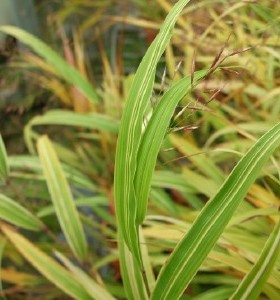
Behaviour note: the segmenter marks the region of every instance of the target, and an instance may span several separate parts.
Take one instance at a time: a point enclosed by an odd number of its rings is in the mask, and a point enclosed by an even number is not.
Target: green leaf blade
[[[6,236],[15,246],[18,250],[23,256],[28,261],[41,273],[49,280],[59,288],[67,294],[71,296],[75,299],[91,300],[92,299],[88,294],[84,288],[80,285],[70,272],[65,269],[54,260],[37,248],[30,242],[21,235],[10,229],[6,226],[1,226],[2,230]]]
[[[10,35],[16,38],[23,43],[31,47],[36,53],[42,57],[57,71],[60,76],[70,83],[77,87],[91,102],[96,103],[98,99],[97,95],[91,84],[82,76],[80,72],[70,65],[59,55],[52,49],[46,44],[36,37],[29,33],[23,30],[13,26],[1,26],[0,31]]]
[[[10,167],[12,171],[21,172],[21,173],[25,172],[33,174],[33,173],[37,176],[41,177],[43,172],[42,166],[38,157],[34,156],[24,155],[18,155],[14,156],[9,156],[9,160],[8,160]],[[63,171],[68,181],[72,184],[88,190],[95,191],[96,187],[90,179],[85,175],[74,167],[64,164],[62,164]],[[12,172],[11,177],[15,176]]]
[[[84,288],[88,293],[90,295],[94,298],[92,299],[101,300],[113,300],[115,299],[106,289],[101,286],[94,280],[88,275],[72,263],[67,257],[62,254],[58,252],[54,253],[58,259],[68,268],[77,280]]]
[[[176,107],[178,103],[183,97],[192,87],[195,84],[207,74],[208,70],[202,70],[194,74],[194,81],[192,84],[192,77],[188,76],[182,79],[178,82],[165,93],[156,107],[144,133],[138,153],[138,167],[135,176],[135,188],[138,199],[138,204],[137,219],[138,225],[142,223],[145,217],[148,203],[148,196],[151,185],[152,177],[156,163],[157,156],[160,150],[161,145]]]
[[[269,276],[272,269],[279,254],[280,250],[280,220],[279,220],[269,238],[266,243],[264,248],[258,260],[254,266],[248,274],[244,278],[236,290],[230,298],[230,300],[252,300],[257,299],[263,288],[263,286]]]
[[[43,226],[43,225],[39,219],[38,219],[31,213],[19,204],[11,199],[1,194],[0,195],[0,219],[4,220],[12,224],[28,230],[37,231],[42,230]]]
[[[57,156],[49,139],[45,135],[38,140],[38,150],[43,169],[52,201],[56,211],[57,217],[63,232],[71,248],[79,260],[85,260],[87,255],[87,243],[80,219],[72,196],[70,188],[67,182],[62,168]]]
[[[38,126],[45,125],[55,125],[72,126],[83,127],[91,129],[96,129],[109,132],[116,133],[118,132],[118,125],[119,127],[118,121],[113,119],[108,116],[96,113],[84,114],[65,110],[59,109],[54,110],[50,110],[45,114],[41,116],[37,116],[32,119],[27,126],[28,127]]]
[[[8,159],[6,150],[2,137],[1,133],[0,135],[0,179],[6,180],[8,178],[9,174],[9,170]]]
[[[120,259],[120,263],[122,278],[127,298],[130,300],[148,300],[149,298],[147,292],[139,266],[132,254],[126,245],[122,237],[120,231],[118,234],[119,255]]]
[[[262,137],[256,143],[240,161],[233,170],[221,188],[213,199],[207,203],[197,218],[189,231],[178,244],[160,273],[156,286],[152,295],[152,300],[171,299],[178,299],[197,272],[201,264],[216,242],[231,218],[235,210],[246,194],[249,187],[253,183],[261,169],[272,153],[280,143],[280,122]]]
[[[128,98],[121,121],[119,135],[117,144],[116,155],[114,191],[115,195],[116,211],[119,228],[128,247],[137,258],[140,264],[141,258],[139,243],[138,228],[136,224],[137,202],[134,187],[134,177],[137,166],[137,156],[142,134],[141,132],[144,113],[149,101],[153,86],[156,68],[157,64],[167,45],[171,37],[175,23],[181,12],[184,7],[190,0],[181,0],[177,2],[168,15],[158,35],[149,48],[137,71],[131,88],[129,93]]]

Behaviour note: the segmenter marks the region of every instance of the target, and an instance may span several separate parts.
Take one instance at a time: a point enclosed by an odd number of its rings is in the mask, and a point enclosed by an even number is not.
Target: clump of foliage
[[[26,67],[36,67],[40,72],[32,70],[35,81],[60,99],[61,107],[33,117],[24,127],[24,138],[30,154],[13,156],[8,154],[1,137],[0,142],[0,173],[1,183],[0,204],[1,232],[0,239],[2,294],[4,298],[23,299],[155,299],[278,299],[280,294],[279,269],[280,230],[279,211],[279,157],[280,131],[277,81],[279,81],[279,56],[276,50],[278,41],[277,34],[268,34],[270,27],[277,28],[277,8],[242,2],[229,7],[228,1],[221,1],[222,7],[206,0],[193,4],[188,0],[180,0],[174,5],[166,1],[158,0],[160,13],[165,9],[169,13],[162,25],[152,23],[146,19],[142,26],[160,30],[148,49],[135,74],[115,73],[105,52],[101,52],[105,75],[102,86],[91,85],[81,45],[82,33],[74,35],[74,51],[64,42],[64,58],[39,39],[19,29],[6,26],[0,30],[13,36],[33,49],[34,53],[25,54]],[[156,69],[163,55],[167,71]],[[135,23],[135,18],[128,18],[128,22]],[[155,78],[162,78],[160,83],[155,82]],[[254,15],[254,22],[249,22]]]

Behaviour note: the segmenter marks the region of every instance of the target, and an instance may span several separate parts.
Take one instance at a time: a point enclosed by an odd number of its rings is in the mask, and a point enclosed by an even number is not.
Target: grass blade
[[[38,219],[31,213],[19,204],[11,199],[1,194],[0,195],[0,219],[4,220],[12,224],[28,230],[37,231],[41,230],[43,227],[43,225],[39,219]]]
[[[144,270],[145,274],[145,278],[147,278],[147,288],[149,288],[149,295],[154,288],[155,284],[155,277],[152,266],[147,245],[142,228],[140,226],[139,235],[141,250],[141,254],[142,254]]]
[[[179,191],[187,193],[193,193],[196,191],[195,190],[190,183],[186,180],[182,174],[180,174],[170,171],[160,171],[158,170],[153,173],[152,182],[152,186],[155,187],[165,188],[178,190]]]
[[[214,300],[212,299],[219,300],[226,300],[232,294],[233,288],[231,287],[220,287],[216,288],[213,288],[208,291],[204,292],[197,296],[192,298],[192,300]]]
[[[66,270],[60,265],[43,252],[37,248],[31,243],[21,235],[12,230],[6,226],[1,226],[1,229],[6,236],[14,245],[27,261],[28,261],[41,273],[49,280],[59,288],[69,295],[75,299],[79,299],[88,300],[92,299],[88,294],[81,284],[77,282],[76,278],[73,277],[71,273]]]
[[[144,112],[149,102],[153,86],[156,68],[157,64],[167,45],[172,35],[172,32],[176,21],[184,7],[190,0],[180,0],[175,5],[168,15],[159,33],[149,48],[138,69],[131,87],[121,121],[118,140],[117,144],[116,155],[114,191],[115,195],[116,211],[119,229],[122,233],[124,239],[128,247],[139,263],[141,262],[141,257],[139,244],[138,229],[136,223],[137,202],[135,197],[134,182],[134,177],[137,165],[137,156],[141,138],[141,134]]]
[[[3,277],[3,266],[2,268],[3,255],[7,240],[6,239],[4,236],[0,235],[0,295],[1,299],[6,300],[6,298],[3,293],[3,283],[2,285]]]
[[[57,251],[55,254],[58,259],[68,268],[75,277],[77,280],[84,288],[93,299],[100,300],[113,300],[115,299],[106,289],[101,286],[96,282],[88,275],[76,266],[66,257]]]
[[[272,153],[280,143],[280,122],[259,139],[243,158],[239,162],[228,177],[214,198],[208,202],[201,212],[188,232],[181,240],[172,253],[165,265],[161,270],[151,299],[155,300],[166,299],[179,299],[187,286],[195,275],[204,260],[216,242],[231,218],[236,208],[245,196],[248,189],[255,179],[263,166],[269,158]]]
[[[64,110],[57,109],[55,110],[51,110],[42,116],[37,116],[31,119],[31,121],[25,126],[24,131],[24,136],[26,144],[29,149],[31,153],[35,153],[32,141],[36,136],[33,130],[33,126],[52,125],[57,125],[78,127],[82,127],[91,129],[95,129],[106,132],[114,133],[118,133],[119,122],[109,116],[97,113],[91,113],[85,114]]]
[[[33,174],[33,173],[37,176],[41,177],[43,172],[42,166],[38,157],[25,155],[19,155],[15,156],[10,156],[8,161],[12,171],[18,171],[26,173]],[[97,187],[94,184],[91,179],[81,172],[75,168],[71,166],[66,164],[62,164],[63,171],[67,179],[71,185],[75,185],[82,188],[93,191],[97,191]],[[13,177],[15,173],[11,172],[11,177]]]
[[[142,223],[145,217],[148,203],[148,196],[151,185],[152,177],[156,163],[158,153],[176,107],[178,103],[183,97],[193,86],[191,75],[182,79],[166,92],[156,107],[144,133],[138,153],[138,165],[135,176],[135,192],[137,196],[138,207],[137,214],[137,220],[138,224]],[[202,70],[194,74],[194,84],[200,79],[201,79],[207,74],[208,70]]]
[[[85,260],[87,253],[87,245],[81,222],[72,196],[70,188],[66,180],[63,170],[51,143],[47,137],[43,136],[38,141],[38,150],[43,169],[53,204],[55,208],[58,220],[68,243],[75,254],[80,260]]]
[[[244,278],[234,293],[230,298],[230,300],[252,300],[257,299],[263,288],[263,286],[269,276],[270,272],[272,269],[279,254],[280,248],[280,220],[279,220],[269,238],[266,243],[264,248],[258,260],[252,269]]]
[[[51,110],[42,116],[37,116],[32,119],[27,126],[29,129],[33,126],[48,125],[55,125],[72,126],[83,127],[91,129],[98,129],[104,131],[115,133],[119,132],[118,131],[118,121],[113,119],[108,116],[96,113],[84,114],[70,111],[62,110],[56,109],[58,110]]]
[[[58,73],[63,79],[72,84],[80,90],[88,99],[94,103],[97,102],[98,98],[96,93],[91,84],[84,78],[80,72],[70,65],[59,55],[45,43],[36,37],[29,33],[23,30],[16,27],[10,26],[1,26],[0,31],[1,31],[14,37],[23,43],[31,47],[35,52],[46,60]]]
[[[2,137],[0,133],[0,178],[1,180],[1,176],[5,181],[8,177],[9,171],[8,163],[8,159],[5,146]]]
[[[220,184],[224,181],[224,176],[220,169],[216,166],[216,164],[205,156],[205,154],[195,155],[196,154],[201,152],[201,150],[186,139],[173,134],[174,135],[170,135],[170,139],[172,144],[185,156],[192,162],[194,166],[195,166],[204,174],[208,177],[212,179],[214,183]]]
[[[149,299],[148,295],[138,262],[137,264],[135,259],[126,245],[122,237],[120,231],[118,235],[119,255],[120,263],[122,278],[127,298],[130,300],[147,300]]]

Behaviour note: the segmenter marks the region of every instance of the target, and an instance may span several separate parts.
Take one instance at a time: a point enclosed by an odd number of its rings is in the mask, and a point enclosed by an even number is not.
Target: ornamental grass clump
[[[244,50],[229,52],[222,58],[224,46],[209,67],[178,78],[164,91],[155,105],[151,105],[151,96],[155,87],[157,67],[173,36],[175,24],[190,0],[179,0],[170,10],[158,34],[147,51],[129,85],[121,120],[101,112],[101,92],[92,87],[88,80],[47,45],[33,36],[17,28],[4,26],[0,30],[13,36],[29,46],[55,70],[56,76],[72,85],[92,103],[92,111],[87,114],[60,109],[32,118],[24,129],[25,139],[32,156],[9,156],[0,135],[0,178],[6,194],[0,193],[0,252],[2,259],[1,277],[4,284],[13,284],[20,288],[25,298],[45,297],[41,290],[51,282],[55,287],[47,295],[49,299],[61,299],[68,296],[75,299],[152,299],[257,299],[261,294],[276,300],[280,294],[279,267],[280,234],[279,205],[279,180],[277,176],[279,155],[275,150],[280,146],[280,122],[266,122],[265,130],[255,124],[232,125],[225,113],[236,115],[234,107],[226,106],[225,112],[213,110],[209,98],[207,103],[192,102],[177,112],[190,91],[198,92],[204,81],[212,82],[210,78],[228,69],[220,63]],[[226,135],[242,144],[241,149],[217,148],[209,154],[209,147],[200,152],[199,137],[191,130],[200,126],[193,125],[177,127],[188,129],[181,133],[171,128],[184,113],[195,120],[206,112],[209,119],[202,119],[209,127],[218,128],[205,143],[210,145]],[[63,143],[40,131],[45,126],[64,126],[71,134],[70,143]],[[180,162],[162,149],[168,147],[182,154],[185,160]],[[237,162],[234,167],[225,160],[233,155]],[[252,133],[257,127],[263,135],[256,139]],[[33,187],[18,192],[28,181]],[[10,264],[17,265],[16,271],[11,268]],[[236,65],[227,70],[236,70]],[[33,268],[40,272],[34,275]],[[114,159],[114,172],[111,164]]]

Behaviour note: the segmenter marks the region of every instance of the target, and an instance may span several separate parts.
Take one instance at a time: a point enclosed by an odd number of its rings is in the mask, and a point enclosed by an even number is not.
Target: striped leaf
[[[92,299],[87,292],[79,282],[77,282],[76,278],[59,264],[35,246],[21,235],[12,230],[5,226],[1,226],[2,230],[6,236],[14,245],[27,261],[33,265],[36,269],[50,281],[59,288],[67,294],[75,299],[91,300]]]
[[[168,260],[160,272],[155,288],[152,295],[152,300],[171,299],[178,299],[182,294],[198,270],[200,266],[216,242],[231,218],[235,210],[246,194],[250,186],[254,181],[263,166],[269,158],[272,153],[280,144],[280,122],[257,141],[253,147],[248,152],[238,163],[213,199],[207,203],[193,224],[191,228],[178,244],[170,256]]]
[[[263,286],[269,276],[272,269],[279,254],[280,250],[280,220],[279,220],[269,238],[266,243],[264,248],[258,260],[252,269],[244,278],[234,293],[230,298],[230,300],[252,300],[257,299],[263,288]]]
[[[0,133],[0,180],[2,176],[2,179],[6,180],[8,178],[9,170],[8,163],[8,159],[5,146],[2,137]]]
[[[77,280],[84,288],[93,299],[100,300],[113,300],[115,299],[106,289],[101,286],[88,275],[79,268],[72,263],[69,259],[62,254],[58,252],[54,253],[58,259],[65,265],[74,276]]]
[[[57,72],[63,79],[72,84],[80,90],[89,100],[93,102],[97,102],[98,97],[95,91],[90,83],[84,78],[80,72],[70,65],[59,55],[45,43],[36,37],[29,33],[21,29],[11,26],[1,26],[0,31],[1,31],[14,37],[23,43],[31,47],[35,52],[46,60]]]
[[[150,294],[153,289],[154,289],[155,283],[156,282],[155,277],[152,266],[151,262],[151,258],[149,257],[149,253],[146,240],[144,236],[144,234],[142,228],[140,227],[139,233],[139,237],[143,262],[143,268],[145,273],[145,277],[147,288]]]
[[[145,217],[148,203],[148,196],[151,185],[152,177],[156,163],[157,156],[160,150],[161,145],[176,107],[178,103],[192,87],[192,77],[189,76],[182,79],[166,92],[156,107],[144,133],[139,149],[138,154],[137,167],[135,177],[135,192],[137,196],[137,201],[138,205],[137,212],[137,219],[138,225],[142,223]],[[205,70],[194,73],[194,83],[205,76],[209,71]]]
[[[47,184],[55,210],[59,222],[66,239],[74,253],[80,260],[85,260],[87,253],[87,245],[84,232],[82,226],[71,192],[61,165],[50,141],[45,135],[38,140],[38,150]]]
[[[131,253],[123,239],[120,232],[118,234],[119,256],[121,270],[122,278],[127,298],[130,300],[147,300],[149,299],[147,291],[139,265],[136,260]]]
[[[11,199],[1,194],[0,195],[0,219],[4,220],[12,224],[28,230],[38,231],[42,229],[43,225],[39,219],[38,219],[31,213],[19,204]]]
[[[137,166],[137,158],[141,137],[142,126],[144,113],[146,108],[149,103],[154,81],[155,73],[157,64],[167,45],[172,35],[172,32],[176,21],[184,7],[190,0],[180,0],[175,5],[168,15],[159,33],[147,51],[136,73],[134,80],[130,89],[128,97],[121,121],[118,140],[117,144],[116,155],[114,191],[115,195],[116,211],[119,229],[128,247],[139,263],[141,263],[141,259],[138,232],[138,227],[136,223],[137,202],[135,197],[134,178]]]

